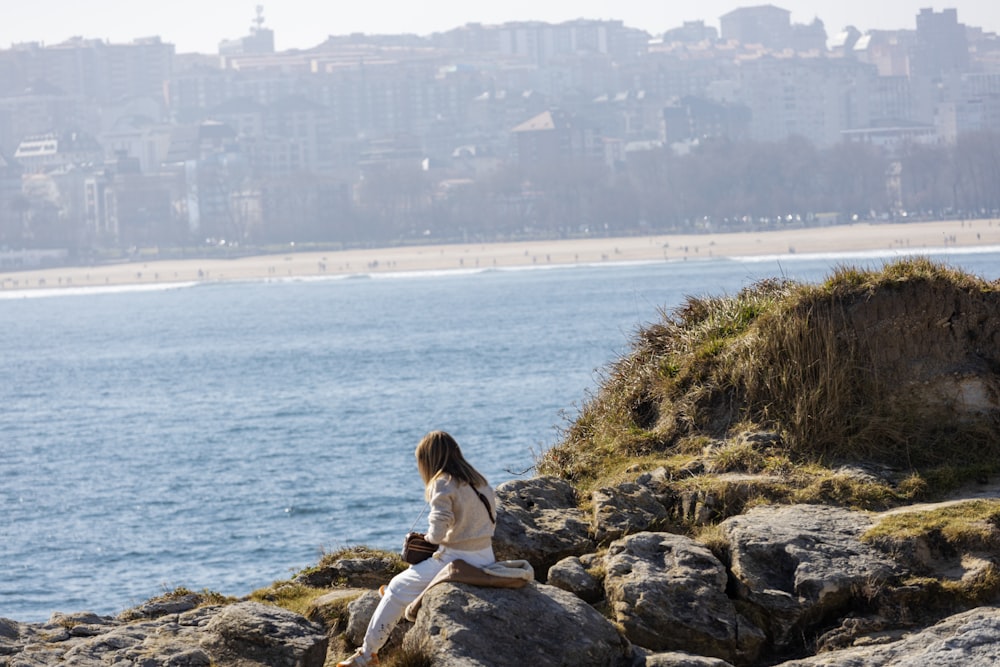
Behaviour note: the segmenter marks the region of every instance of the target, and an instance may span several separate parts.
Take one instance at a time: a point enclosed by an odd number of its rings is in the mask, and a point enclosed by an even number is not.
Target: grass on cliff
[[[887,552],[912,561],[911,565],[918,574],[901,582],[903,589],[919,590],[924,598],[920,604],[925,608],[962,609],[981,604],[994,603],[1000,596],[1000,571],[992,556],[1000,546],[1000,499],[977,499],[920,510],[895,512],[884,516],[862,535],[862,541],[870,543]]]
[[[894,262],[877,271],[841,266],[822,284],[810,285],[783,280],[764,280],[726,297],[690,297],[675,312],[661,312],[661,321],[637,331],[631,351],[607,369],[598,392],[588,400],[577,419],[565,429],[562,440],[535,461],[539,473],[561,476],[587,491],[638,467],[646,469],[683,455],[701,456],[707,442],[731,442],[739,432],[765,431],[777,434],[778,446],[731,448],[724,454],[747,469],[792,468],[808,464],[830,465],[851,461],[881,462],[920,474],[902,493],[914,497],[947,487],[947,475],[934,473],[940,467],[949,468],[956,482],[987,469],[995,472],[1000,456],[1000,429],[994,421],[964,421],[928,409],[927,401],[900,391],[891,372],[896,346],[878,343],[908,335],[906,331],[879,332],[868,305],[877,295],[890,298],[904,289],[926,289],[931,293],[996,294],[998,286],[919,257]]]
[[[281,607],[323,623],[327,628],[341,628],[347,620],[346,606],[356,595],[336,599],[317,606],[318,599],[338,589],[358,587],[371,588],[348,578],[328,579],[323,585],[311,585],[307,583],[310,575],[335,566],[343,559],[365,559],[388,560],[392,566],[382,574],[380,580],[388,581],[393,575],[405,569],[406,565],[396,554],[360,545],[323,552],[316,564],[298,571],[291,579],[275,581],[269,586],[255,590],[248,597],[252,600]]]
[[[1000,499],[978,499],[946,505],[923,511],[908,511],[889,514],[864,533],[862,541],[887,543],[933,536],[956,551],[979,550],[991,551],[1000,546]]]

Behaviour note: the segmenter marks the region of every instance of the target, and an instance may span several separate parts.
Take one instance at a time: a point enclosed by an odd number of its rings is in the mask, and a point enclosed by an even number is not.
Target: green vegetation
[[[274,582],[271,586],[254,591],[249,595],[249,599],[256,601],[281,607],[308,617],[313,608],[313,604],[316,599],[329,592],[329,589],[325,589],[313,587],[288,581]]]
[[[938,536],[953,549],[991,549],[1000,546],[1000,499],[980,499],[952,504],[926,511],[908,511],[891,514],[883,518],[863,535],[863,540],[871,542],[890,540],[895,541],[928,537],[932,535]]]
[[[386,578],[390,578],[395,574],[404,570],[409,566],[395,553],[391,553],[361,545],[346,547],[323,553],[316,565],[303,569],[296,575],[300,577],[307,577],[312,574],[325,570],[334,566],[343,559],[389,559],[391,566]],[[345,581],[333,581],[331,585],[344,585]]]
[[[1000,433],[995,414],[971,418],[946,400],[930,398],[912,367],[932,361],[946,370],[997,323],[1000,286],[921,258],[894,261],[880,270],[839,267],[819,286],[767,279],[728,297],[689,297],[683,305],[637,333],[632,350],[609,368],[600,388],[565,432],[561,442],[538,457],[537,470],[573,481],[585,498],[592,489],[616,483],[628,475],[665,465],[671,479],[738,472],[771,475],[777,479],[752,502],[824,502],[875,509],[939,494],[1000,467]],[[837,465],[862,462],[894,469],[897,478],[892,483],[836,473]]]
[[[250,599],[282,607],[316,620],[322,620],[329,627],[336,627],[340,618],[346,614],[346,605],[351,599],[342,600],[343,609],[339,611],[338,602],[318,610],[314,604],[317,599],[334,589],[358,585],[343,575],[333,576],[339,562],[346,559],[370,559],[388,564],[388,568],[377,572],[374,576],[380,581],[386,581],[407,567],[397,555],[360,545],[341,548],[333,551],[324,551],[317,563],[294,574],[291,579],[277,581],[250,594]]]
[[[915,572],[933,573],[935,576],[913,576],[901,582],[901,588],[887,594],[898,595],[900,591],[917,590],[922,598],[917,606],[923,608],[959,609],[995,601],[1000,593],[1000,572],[992,555],[1000,545],[1000,499],[980,499],[944,505],[930,510],[898,511],[885,516],[862,536],[863,541],[875,544],[881,549],[909,561]]]

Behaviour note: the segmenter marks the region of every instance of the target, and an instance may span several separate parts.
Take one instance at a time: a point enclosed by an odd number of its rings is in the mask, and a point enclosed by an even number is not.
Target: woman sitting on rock
[[[495,496],[485,477],[467,462],[454,438],[444,431],[434,431],[424,436],[415,451],[418,470],[425,485],[425,496],[430,506],[426,539],[439,547],[433,556],[396,575],[385,588],[383,596],[368,625],[362,646],[350,658],[338,663],[338,667],[360,667],[378,664],[377,651],[383,646],[410,603],[417,599],[435,576],[450,562],[461,559],[477,567],[484,567],[495,562],[492,544],[495,522]]]

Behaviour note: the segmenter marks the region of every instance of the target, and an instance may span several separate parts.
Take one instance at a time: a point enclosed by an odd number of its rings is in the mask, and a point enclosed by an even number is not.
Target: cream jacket
[[[467,484],[458,482],[447,474],[442,474],[432,482],[430,490],[430,509],[426,539],[432,543],[441,545],[455,550],[474,551],[491,547],[494,526],[484,504],[474,489]],[[495,519],[495,496],[491,488],[485,486],[477,489],[487,500],[490,506],[490,512]]]

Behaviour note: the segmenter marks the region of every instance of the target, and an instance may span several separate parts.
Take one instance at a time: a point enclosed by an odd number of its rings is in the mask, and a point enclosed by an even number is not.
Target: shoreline
[[[49,290],[216,282],[227,281],[308,278],[383,273],[398,273],[587,264],[807,255],[825,253],[884,252],[918,253],[966,248],[1000,246],[1000,219],[874,224],[863,223],[777,231],[689,234],[655,234],[644,236],[370,248],[357,250],[293,252],[228,259],[152,260],[94,266],[68,266],[40,269],[0,272],[0,292],[19,292],[42,289]]]

